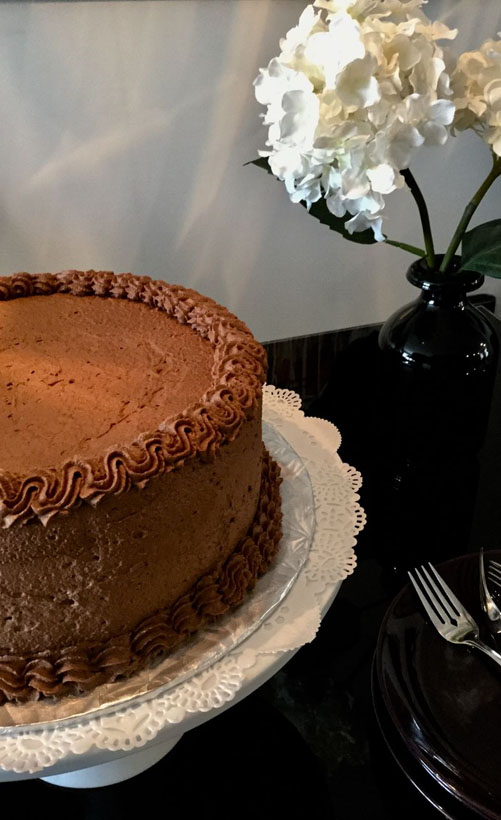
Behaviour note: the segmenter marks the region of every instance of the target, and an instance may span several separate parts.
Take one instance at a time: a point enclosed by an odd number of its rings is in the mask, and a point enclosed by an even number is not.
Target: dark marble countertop
[[[302,648],[273,678],[244,700],[184,735],[175,748],[151,769],[123,783],[94,790],[65,789],[34,780],[1,784],[0,795],[22,809],[22,816],[67,816],[75,820],[109,820],[164,815],[179,817],[187,813],[207,818],[246,817],[286,817],[333,818],[337,820],[430,819],[443,816],[411,785],[393,759],[379,733],[372,706],[370,671],[380,623],[391,600],[405,581],[405,569],[419,557],[441,559],[498,545],[501,522],[497,477],[501,453],[497,408],[501,407],[501,384],[497,385],[486,444],[474,462],[448,473],[435,462],[420,479],[421,494],[385,485],[375,453],[377,411],[374,372],[378,327],[367,327],[268,344],[270,383],[298,391],[306,413],[333,420],[343,435],[341,458],[361,471],[364,481],[360,498],[369,520],[357,541],[358,566],[354,574],[344,582],[313,643]],[[440,498],[440,515],[435,509]]]

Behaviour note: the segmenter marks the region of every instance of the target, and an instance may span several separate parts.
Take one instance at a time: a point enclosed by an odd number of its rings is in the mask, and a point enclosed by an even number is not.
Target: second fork
[[[501,667],[501,655],[492,649],[479,638],[479,627],[472,617],[433,566],[429,563],[427,567],[420,567],[408,572],[409,577],[420,600],[431,622],[442,637],[451,643],[467,645],[478,649],[491,658],[497,665]]]

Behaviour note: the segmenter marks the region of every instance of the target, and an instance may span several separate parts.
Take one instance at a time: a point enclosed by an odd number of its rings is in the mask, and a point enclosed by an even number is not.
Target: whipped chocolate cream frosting
[[[213,345],[159,310],[151,310],[143,304],[126,300],[117,303],[95,296],[81,298],[67,294],[55,294],[51,299],[41,296],[0,302],[0,465],[4,472],[31,475],[41,468],[58,468],[68,460],[90,459],[100,455],[104,449],[133,441],[145,431],[154,430],[168,417],[174,416],[199,399],[210,387]],[[35,428],[44,434],[33,436]]]
[[[16,701],[81,691],[129,675],[170,651],[201,626],[239,603],[275,555],[281,538],[280,471],[262,447],[261,405],[267,355],[245,325],[223,307],[192,290],[126,274],[68,271],[58,274],[20,274],[0,279],[0,620],[0,698]]]
[[[35,700],[41,697],[56,697],[88,691],[100,684],[130,676],[163,657],[178,646],[197,630],[240,604],[259,578],[270,566],[277,552],[281,538],[280,471],[269,455],[265,454],[257,509],[250,527],[226,561],[216,564],[171,605],[144,619],[134,628],[102,641],[87,642],[80,645],[27,654],[5,654],[0,646],[0,702]]]
[[[213,458],[219,447],[236,436],[244,420],[258,410],[266,363],[265,353],[245,325],[223,307],[192,290],[133,275],[90,271],[68,271],[58,274],[20,274],[0,278],[1,331],[9,343],[0,365],[16,374],[4,376],[0,439],[8,439],[0,452],[0,524],[5,528],[38,516],[42,522],[84,500],[94,504],[109,494],[119,494],[133,485],[144,486],[147,481],[193,457]],[[124,300],[114,320],[103,296]],[[67,329],[63,345],[57,338],[57,325],[63,316]],[[189,355],[175,353],[179,340],[188,343]],[[55,319],[50,316],[54,299],[44,304],[47,295],[58,296]],[[160,341],[169,319],[168,342]],[[114,353],[126,353],[120,366]],[[179,398],[172,388],[181,380]],[[27,305],[11,304],[28,296]],[[79,297],[95,297],[92,306]],[[117,336],[105,329],[110,320]],[[188,402],[194,393],[199,396],[194,405]],[[157,311],[149,329],[152,307]],[[83,342],[90,342],[91,352],[82,347]],[[66,412],[66,395],[72,407]],[[109,418],[110,405],[117,414]],[[40,319],[31,314],[40,309]],[[125,330],[120,333],[120,316]],[[172,363],[174,374],[167,375]],[[93,309],[99,318],[92,319]]]

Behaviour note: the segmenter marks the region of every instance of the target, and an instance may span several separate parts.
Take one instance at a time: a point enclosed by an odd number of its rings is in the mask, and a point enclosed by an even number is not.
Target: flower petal
[[[383,194],[388,194],[395,190],[397,186],[395,183],[395,171],[393,167],[386,163],[382,163],[367,170],[367,175],[370,181],[371,185],[373,191]]]
[[[373,230],[375,240],[378,242],[382,242],[385,238],[382,232],[382,217],[368,215],[361,212],[352,217],[351,219],[345,222],[345,227],[350,234],[357,232],[361,232],[370,228]]]
[[[377,103],[381,98],[381,94],[377,80],[373,75],[376,65],[376,59],[371,55],[367,55],[362,59],[357,59],[350,63],[341,73],[336,84],[336,90],[339,97],[345,106],[350,109],[367,108]]]

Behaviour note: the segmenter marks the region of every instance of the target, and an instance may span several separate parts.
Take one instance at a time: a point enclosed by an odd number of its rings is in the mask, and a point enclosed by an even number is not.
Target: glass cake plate
[[[338,453],[342,437],[336,427],[328,421],[304,415],[298,394],[266,384],[263,391],[263,419],[291,445],[282,450],[281,438],[266,426],[265,437],[271,452],[279,462],[285,478],[282,488],[285,536],[273,567],[259,582],[247,601],[250,606],[269,574],[282,572],[280,564],[291,561],[287,539],[309,540],[306,559],[295,581],[290,581],[290,568],[283,577],[282,602],[270,608],[268,617],[249,631],[247,639],[236,643],[215,662],[204,667],[198,657],[200,673],[189,673],[178,683],[172,680],[141,695],[131,695],[114,705],[104,705],[81,715],[65,715],[60,703],[48,714],[49,720],[28,725],[15,722],[16,706],[4,711],[4,719],[11,722],[0,729],[0,782],[40,777],[51,784],[74,788],[92,788],[121,782],[147,769],[169,752],[185,733],[214,718],[248,696],[286,664],[300,648],[314,640],[323,618],[334,600],[342,583],[356,568],[355,540],[367,521],[358,494],[363,478],[356,469],[344,463]],[[291,448],[302,466],[295,476],[295,458],[288,462]],[[309,538],[306,529],[309,520],[314,534]],[[313,495],[314,508],[309,514]],[[296,518],[298,508],[304,513]],[[230,629],[229,617],[225,628]]]
[[[254,633],[281,603],[293,585],[307,559],[315,531],[315,509],[311,480],[301,458],[274,425],[263,420],[263,440],[273,458],[280,464],[283,481],[281,488],[284,530],[279,552],[279,559],[257,583],[242,605],[197,633],[188,641],[157,665],[144,670],[127,680],[99,686],[90,692],[79,696],[67,696],[59,700],[46,699],[22,704],[5,703],[0,708],[0,731],[18,730],[22,727],[39,728],[56,723],[76,721],[85,715],[106,714],[120,706],[128,706],[176,686],[201,672],[219,660]]]

